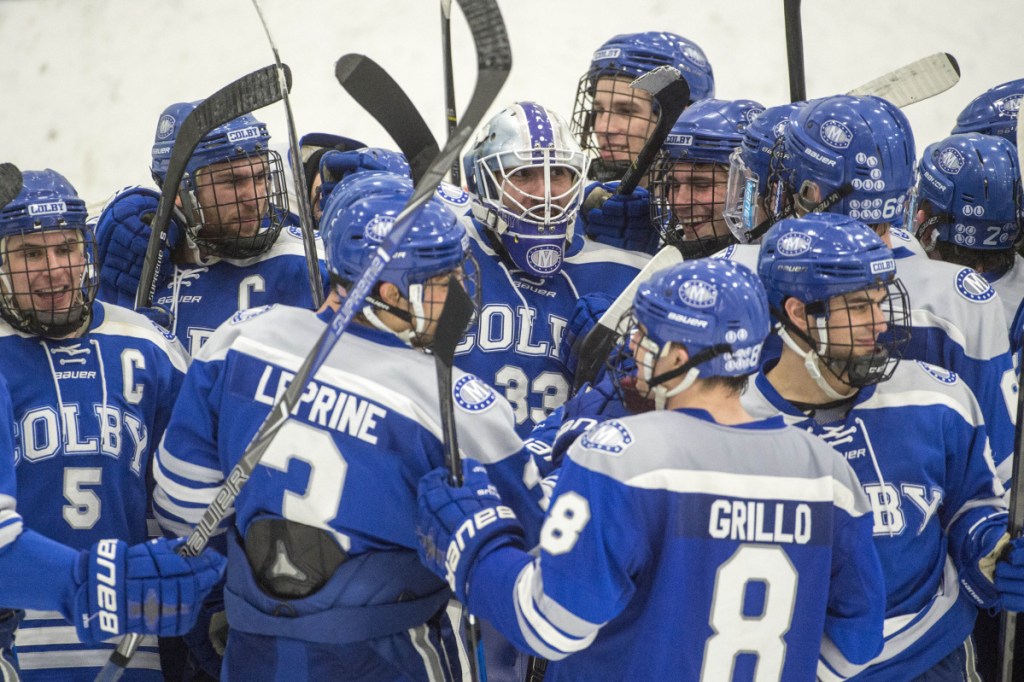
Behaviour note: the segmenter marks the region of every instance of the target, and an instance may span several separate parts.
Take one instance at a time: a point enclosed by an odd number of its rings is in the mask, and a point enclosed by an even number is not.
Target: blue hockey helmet
[[[998,85],[986,91],[970,102],[958,116],[956,123],[951,132],[955,134],[969,132],[1000,136],[1016,146],[1017,142],[1017,117],[1024,91],[1024,77]]]
[[[623,76],[632,80],[663,65],[675,67],[686,80],[689,87],[691,101],[715,96],[715,87],[713,70],[703,51],[695,42],[674,33],[650,31],[615,35],[599,47],[594,53],[588,70],[580,80],[580,88],[592,90],[595,80],[601,76]]]
[[[889,223],[897,227],[902,226],[908,193],[913,183],[913,173],[916,156],[913,134],[907,117],[898,107],[879,97],[838,95],[811,101],[797,113],[785,135],[785,164],[789,190],[805,210],[810,210],[831,193],[845,188],[850,193],[828,206],[828,211],[851,216],[869,224]],[[816,184],[820,194],[816,199],[811,196],[808,183]]]
[[[92,227],[86,223],[87,211],[85,203],[65,177],[54,170],[23,171],[23,187],[15,199],[0,209],[0,315],[16,329],[30,334],[59,338],[74,332],[89,318],[98,285],[96,246]],[[40,258],[32,253],[52,249],[54,253]],[[65,236],[46,236],[48,232],[69,232]]]
[[[354,139],[335,134],[318,132],[305,133],[298,141],[300,158],[306,182],[307,195],[311,194],[315,177],[320,170],[320,162],[322,155],[331,150],[340,151],[350,151],[365,148],[366,144]]]
[[[975,250],[1012,250],[1020,234],[1021,222],[1021,171],[1015,147],[1001,137],[971,133],[953,135],[928,146],[925,150],[918,168],[917,182],[909,211],[912,220],[920,207],[928,215],[915,232],[927,250],[936,240]]]
[[[574,225],[581,203],[589,161],[572,136],[564,120],[556,112],[531,102],[519,102],[501,111],[487,122],[471,152],[474,165],[473,182],[480,202],[473,207],[475,216],[496,233],[512,264],[532,276],[546,278],[561,270],[565,248],[572,238]]]
[[[722,216],[725,205],[730,154],[740,145],[744,130],[765,108],[752,100],[721,100],[712,98],[698,101],[684,111],[674,125],[649,173],[652,221],[666,243],[677,245],[687,259],[712,255],[735,241]]]
[[[731,231],[741,243],[751,243],[751,230],[759,225],[768,209],[777,214],[780,197],[774,196],[783,190],[782,183],[776,181],[769,185],[770,180],[784,162],[784,136],[790,120],[807,103],[800,101],[767,108],[751,121],[743,132],[741,144],[733,152],[730,158],[730,171],[724,217]],[[759,202],[763,203],[765,210],[758,214]]]
[[[637,361],[639,378],[648,386],[657,408],[663,408],[667,399],[687,389],[698,378],[747,376],[758,369],[762,344],[770,329],[770,317],[763,286],[756,275],[742,264],[725,259],[705,258],[685,261],[659,272],[638,288],[633,301],[632,320],[625,326],[632,331],[631,341]],[[656,364],[672,344],[684,345],[690,357],[682,366],[655,376]],[[685,378],[672,389],[666,389],[663,383],[680,375]],[[616,376],[622,387],[625,377]],[[646,352],[637,353],[637,346]]]
[[[815,356],[822,359],[835,375],[850,386],[864,386],[885,380],[892,374],[908,339],[909,302],[905,290],[897,277],[895,259],[891,250],[871,228],[857,219],[831,213],[811,213],[801,218],[786,218],[773,225],[763,239],[759,253],[758,272],[764,284],[772,313],[782,325],[780,333],[787,345],[803,355],[813,376],[821,370],[815,368]],[[829,299],[869,292],[879,288],[886,290],[878,302],[884,317],[885,338],[878,338],[872,351],[861,355],[854,352],[851,338],[842,343],[828,335],[828,320],[835,312]],[[785,302],[790,297],[805,303],[807,331],[801,331],[786,317]],[[810,345],[811,353],[806,354],[795,345],[791,337],[793,333]]]

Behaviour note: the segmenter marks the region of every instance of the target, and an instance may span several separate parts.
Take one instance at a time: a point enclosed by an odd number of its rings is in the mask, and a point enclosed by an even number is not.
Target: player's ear
[[[806,315],[806,307],[803,302],[794,297],[789,297],[784,301],[783,308],[787,316],[789,322],[802,331],[807,332],[808,330]]]
[[[379,288],[378,295],[384,303],[401,308],[400,302],[403,301],[403,297],[397,286],[389,282],[382,282]]]

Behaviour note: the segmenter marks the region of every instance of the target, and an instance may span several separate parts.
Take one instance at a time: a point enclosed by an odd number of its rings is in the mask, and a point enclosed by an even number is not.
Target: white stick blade
[[[947,53],[940,52],[908,64],[852,90],[848,94],[856,96],[873,95],[887,99],[899,108],[931,97],[946,91],[958,82],[960,77],[959,67],[955,59]]]

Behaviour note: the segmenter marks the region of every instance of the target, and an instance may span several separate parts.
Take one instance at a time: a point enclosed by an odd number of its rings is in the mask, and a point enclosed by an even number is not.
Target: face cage
[[[764,208],[770,226],[782,219],[795,216],[795,207],[792,196],[794,189],[793,171],[786,168],[787,155],[785,149],[785,135],[780,135],[774,142],[769,160],[769,168]]]
[[[679,161],[662,153],[649,172],[649,187],[651,199],[651,220],[665,243],[677,246],[685,259],[690,259],[711,256],[736,241],[723,218],[727,191],[728,171],[719,164],[709,162]],[[679,176],[687,177],[691,180],[684,186]]]
[[[742,149],[738,147],[731,153],[723,215],[726,225],[739,243],[748,244],[754,242],[750,232],[760,223],[758,200],[759,175],[747,166],[742,156]]]
[[[626,75],[616,76],[612,74],[601,75],[588,73],[579,80],[570,127],[571,131],[576,137],[582,149],[591,159],[589,177],[600,182],[620,180],[630,167],[658,121],[657,101],[628,86],[632,79]],[[602,77],[613,78],[616,85],[612,90],[617,94],[630,94],[615,102],[611,115],[618,117],[629,117],[625,132],[616,135],[617,149],[608,151],[610,156],[602,158],[602,147],[596,135],[608,133],[608,116],[604,120],[602,128],[598,128],[598,112],[595,108],[594,99],[597,80]],[[633,109],[649,107],[651,111],[650,118],[628,113]],[[637,108],[637,100],[642,101],[642,106]]]
[[[904,350],[910,339],[910,303],[906,290],[901,281],[896,279],[882,286],[886,291],[886,297],[880,306],[883,320],[888,329],[877,336],[874,348],[870,353],[855,355],[853,346],[836,344],[833,338],[842,327],[836,325],[835,317],[842,309],[831,309],[835,302],[843,300],[845,309],[845,298],[858,293],[876,290],[880,287],[870,287],[834,297],[828,301],[809,304],[806,308],[805,320],[810,336],[808,340],[826,368],[844,384],[856,388],[877,384],[889,379],[902,358]],[[856,330],[865,325],[846,324],[846,336],[852,339]]]
[[[185,229],[192,242],[206,254],[224,258],[243,259],[260,255],[272,247],[287,218],[289,207],[282,158],[275,150],[255,154],[246,154],[199,169],[194,175],[183,182],[180,194],[188,221]]]
[[[638,369],[631,346],[631,339],[634,333],[639,333],[639,324],[632,307],[621,316],[616,328],[619,341],[606,361],[606,368],[612,380],[616,395],[630,413],[637,414],[655,410],[652,387],[643,394],[639,393],[636,386]],[[648,340],[644,333],[641,343]]]
[[[67,227],[66,232],[76,231],[78,236],[72,240],[58,243],[51,243],[44,247],[22,244],[13,249],[9,248],[11,236],[0,241],[0,315],[17,330],[36,336],[62,338],[77,330],[89,320],[98,286],[98,271],[96,267],[96,243],[91,231]],[[58,233],[62,230],[46,230],[36,234],[43,235]],[[19,299],[28,297],[30,304],[24,308]],[[43,295],[39,292],[56,292]]]
[[[532,157],[539,152],[533,151],[496,153],[477,160],[477,164],[484,176],[483,186],[479,188],[489,209],[500,215],[504,213],[515,219],[505,224],[518,222],[536,226],[539,237],[558,236],[565,233],[575,219],[582,201],[584,181],[581,169],[571,164],[573,152],[558,150],[544,150],[542,162],[536,163]],[[525,169],[543,169],[543,195],[524,191],[516,181],[516,175]],[[572,179],[567,189],[557,194],[553,194],[552,175],[553,170],[565,170]],[[515,160],[515,167],[505,169],[504,162],[510,157]],[[504,227],[499,225],[499,232],[504,231]],[[577,153],[577,159],[582,160]]]

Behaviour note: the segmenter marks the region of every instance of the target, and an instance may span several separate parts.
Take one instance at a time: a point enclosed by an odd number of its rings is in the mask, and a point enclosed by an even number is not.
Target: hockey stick
[[[903,107],[944,92],[957,83],[960,77],[960,70],[956,59],[949,53],[940,52],[924,58],[914,61],[850,91],[846,94],[857,96],[870,95],[884,98],[898,107]]]
[[[1011,538],[1018,538],[1024,530],[1024,502],[1021,488],[1024,483],[1024,392],[1019,390],[1017,403],[1013,460],[1009,506],[1008,531]],[[1017,632],[1017,613],[1003,610],[1000,617],[999,654],[998,669],[1000,682],[1012,682],[1013,678]],[[1024,164],[1024,107],[1018,111],[1017,122],[1017,152],[1019,161]]]
[[[279,53],[262,10],[259,0],[252,0],[270,45],[279,74],[283,101],[285,110],[290,154],[289,158],[296,189],[296,207],[300,224],[314,309],[318,309],[324,301],[324,294],[311,211],[308,193],[304,191],[307,186],[293,114],[288,93],[289,87],[285,70],[280,59]]]
[[[337,61],[335,69],[336,78],[341,85],[387,132],[405,155],[409,164],[414,182],[419,184],[427,169],[440,152],[436,140],[418,110],[403,90],[383,68],[368,56],[357,54],[346,54]]]
[[[616,191],[617,194],[625,195],[633,192],[653,162],[680,115],[690,102],[690,90],[687,82],[675,68],[667,65],[658,67],[640,76],[631,83],[631,87],[649,92],[659,107],[659,118],[654,130],[624,175]]]
[[[447,132],[450,137],[457,124],[452,55],[450,26],[451,22],[451,0],[440,0],[441,12],[441,36],[444,77]],[[461,175],[460,160],[457,156],[451,165],[450,176],[451,183],[457,186],[461,186]]]
[[[310,379],[321,366],[359,310],[374,284],[411,227],[423,206],[433,195],[452,161],[458,154],[495,99],[506,80],[511,67],[511,51],[503,19],[495,0],[459,0],[474,39],[478,63],[478,78],[472,97],[457,129],[427,169],[406,206],[398,216],[367,268],[353,285],[340,309],[336,312],[282,395],[275,403],[237,463],[228,474],[222,486],[181,549],[182,553],[194,556],[199,554],[232,508],[235,500],[273,438],[287,421]],[[139,634],[124,637],[96,680],[118,680],[142,639]],[[277,66],[264,68],[273,77]]]
[[[461,487],[463,483],[463,467],[458,444],[453,401],[452,372],[455,350],[474,312],[473,301],[459,281],[453,277],[449,281],[447,298],[438,321],[434,340],[431,346],[435,361],[441,421],[446,465],[453,485]],[[477,681],[481,679],[480,670],[484,668],[483,653],[480,646],[478,626],[474,617],[464,610],[469,652],[471,680]]]
[[[155,292],[155,278],[162,254],[161,245],[167,240],[167,229],[186,166],[194,150],[204,136],[214,129],[242,115],[280,100],[291,83],[290,71],[286,65],[268,65],[231,83],[204,100],[189,114],[181,125],[172,151],[155,216],[151,223],[151,230],[135,300],[135,309],[151,307]],[[279,74],[284,70],[284,80]]]
[[[19,169],[13,163],[2,163],[0,166],[0,208],[2,208],[15,199],[21,191],[23,187],[23,178]]]
[[[801,0],[784,0],[784,14],[790,95],[792,102],[802,101],[806,99],[806,89],[803,48],[801,13]]]

